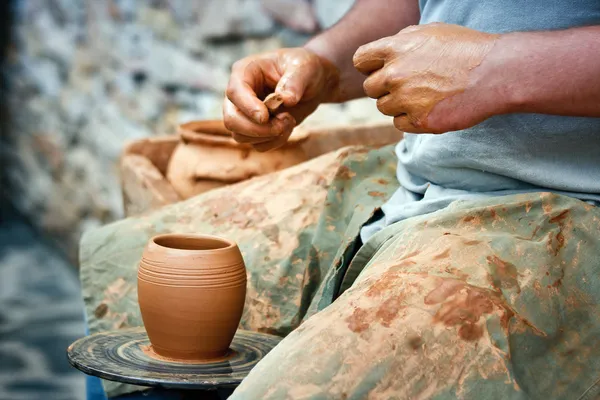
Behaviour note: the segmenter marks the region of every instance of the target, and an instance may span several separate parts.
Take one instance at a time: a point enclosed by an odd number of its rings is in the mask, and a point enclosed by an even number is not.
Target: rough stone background
[[[351,6],[351,0],[46,0],[16,0],[16,28],[6,72],[9,84],[10,131],[0,147],[7,181],[4,191],[10,202],[65,250],[71,260],[76,260],[77,243],[83,231],[122,217],[123,213],[117,161],[123,147],[128,141],[159,134],[173,133],[176,124],[194,119],[220,118],[222,100],[231,64],[246,55],[278,48],[302,45],[313,35],[335,23]],[[370,100],[359,100],[347,104],[322,106],[306,124],[349,123],[383,118]]]

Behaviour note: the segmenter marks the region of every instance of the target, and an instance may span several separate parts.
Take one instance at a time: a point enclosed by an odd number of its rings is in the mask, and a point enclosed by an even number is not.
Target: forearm
[[[329,101],[336,102],[345,101],[365,96],[363,89],[363,84],[365,77],[354,68],[352,59],[356,49],[362,45],[387,36],[393,35],[408,26],[418,24],[419,20],[418,0],[357,0],[354,6],[342,20],[334,26],[311,40],[305,47],[332,62],[340,70],[340,93]]]
[[[481,67],[485,72],[482,77],[491,83],[482,83],[489,88],[493,96],[498,95],[503,108],[500,112],[521,112],[576,116],[600,117],[600,26],[591,26],[560,31],[536,32],[524,32],[507,34],[500,37]]]

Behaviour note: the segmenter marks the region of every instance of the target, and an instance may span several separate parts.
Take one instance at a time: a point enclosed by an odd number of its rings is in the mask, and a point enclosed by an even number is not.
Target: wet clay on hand
[[[138,270],[138,297],[142,317],[151,345],[146,354],[160,359],[187,362],[198,362],[205,360],[221,359],[229,354],[229,348],[241,319],[246,293],[246,272],[242,256],[237,245],[225,239],[206,235],[166,234],[152,238],[145,248]]]
[[[340,73],[337,67],[328,60],[305,48],[287,48],[247,57],[234,63],[223,106],[224,123],[234,133],[233,137],[241,143],[249,144],[259,151],[264,152],[283,146],[291,135],[292,130],[323,103],[340,101]],[[261,96],[273,89],[276,94],[267,96],[263,101]],[[280,108],[285,100],[285,113]],[[277,113],[278,121],[274,121],[273,113]]]
[[[493,46],[499,35],[485,33],[456,25],[436,23],[406,28],[396,35],[362,46],[356,53],[353,60],[356,68],[363,73],[369,75],[364,84],[365,93],[370,97],[378,99],[377,106],[382,113],[395,117],[395,123],[398,128],[411,132],[426,132],[437,133],[438,129],[428,124],[428,117],[435,106],[444,100],[461,93],[469,88],[471,71],[480,65]]]

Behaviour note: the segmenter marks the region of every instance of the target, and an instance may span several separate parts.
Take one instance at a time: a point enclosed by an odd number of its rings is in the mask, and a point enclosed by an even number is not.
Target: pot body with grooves
[[[222,357],[226,355],[239,324],[243,310],[246,291],[246,272],[242,256],[236,243],[221,238],[203,235],[168,234],[154,237],[148,242],[139,265],[138,274],[138,298],[143,321],[154,352],[163,357],[186,360],[198,360]]]

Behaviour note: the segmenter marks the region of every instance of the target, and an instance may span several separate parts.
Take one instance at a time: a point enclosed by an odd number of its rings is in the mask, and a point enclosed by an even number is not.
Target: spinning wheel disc
[[[87,374],[110,380],[144,386],[178,389],[212,389],[237,386],[249,372],[281,339],[276,336],[248,331],[238,330],[230,347],[231,355],[223,359],[212,362],[190,363],[160,360],[149,356],[145,350],[151,344],[143,327],[123,330],[99,333],[79,339],[68,348],[67,353],[70,364]]]

